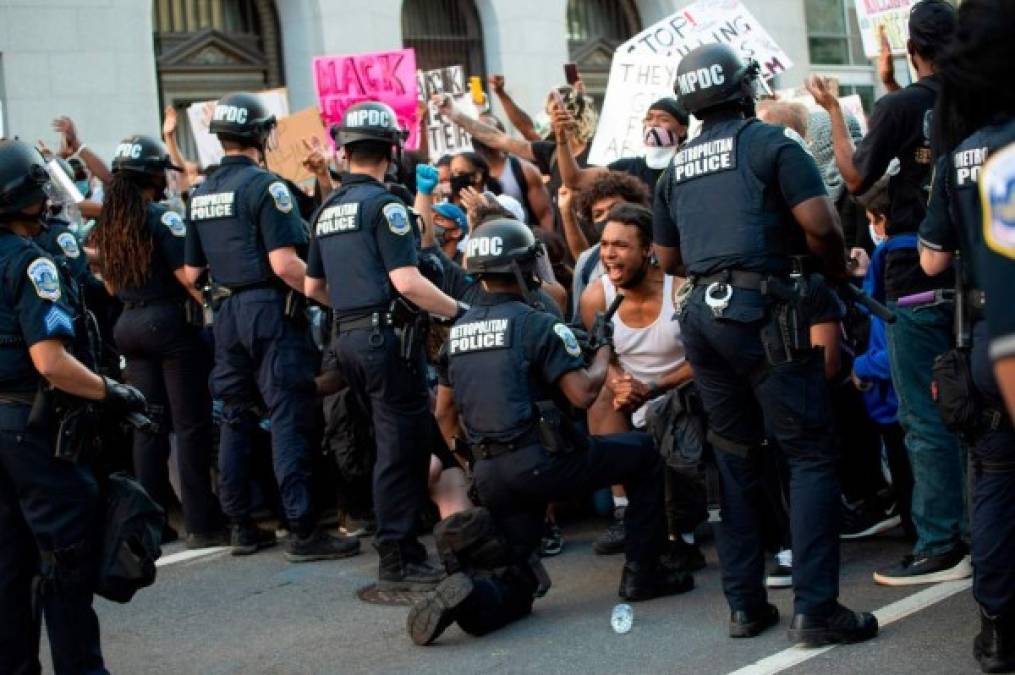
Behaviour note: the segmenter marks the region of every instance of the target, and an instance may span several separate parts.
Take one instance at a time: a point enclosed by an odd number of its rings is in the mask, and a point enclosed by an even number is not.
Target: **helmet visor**
[[[52,204],[64,206],[81,202],[85,199],[74,182],[63,170],[55,159],[51,159],[46,165],[45,176],[39,175],[39,180],[45,183],[41,186]]]
[[[265,149],[268,151],[275,151],[280,148],[278,126],[273,124],[270,129],[265,139]]]

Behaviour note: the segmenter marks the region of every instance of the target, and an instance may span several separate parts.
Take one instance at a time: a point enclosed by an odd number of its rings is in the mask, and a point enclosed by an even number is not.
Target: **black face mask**
[[[452,195],[456,197],[464,188],[473,186],[472,180],[472,176],[468,174],[452,175],[450,181]]]
[[[598,221],[594,221],[592,224],[595,231],[597,235],[601,237],[606,225],[608,221],[605,217],[604,219]]]

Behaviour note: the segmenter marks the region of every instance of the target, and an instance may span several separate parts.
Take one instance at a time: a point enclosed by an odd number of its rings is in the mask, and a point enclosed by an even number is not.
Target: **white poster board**
[[[908,21],[911,8],[919,0],[856,0],[855,7],[865,55],[872,59],[878,57],[880,50],[880,28],[884,27],[893,55],[903,55],[907,53],[906,45],[909,37],[908,28]]]
[[[451,95],[457,107],[474,119],[480,114],[473,101],[464,72],[463,66],[455,65],[435,70],[417,72],[417,89],[421,99],[427,102],[426,129],[428,150],[431,161],[435,162],[443,156],[472,150],[471,137],[460,127],[444,119],[437,107],[430,99],[433,94],[447,94]]]
[[[198,153],[198,159],[202,168],[219,163],[224,153],[218,138],[209,132],[209,125],[218,99],[193,103],[187,109],[188,120]],[[265,106],[270,114],[274,114],[277,119],[289,115],[289,108],[286,88],[279,88],[255,93]]]
[[[776,99],[780,101],[799,103],[803,104],[809,111],[814,112],[821,110],[810,93],[803,87],[782,89],[775,92]],[[862,135],[866,135],[868,130],[867,120],[860,96],[856,94],[838,98],[843,114],[854,116],[858,121]]]
[[[761,64],[763,78],[769,79],[793,66],[792,61],[739,0],[699,0],[648,28],[621,45],[615,52],[598,127],[589,155],[589,163],[602,166],[620,158],[643,154],[641,119],[653,101],[665,96],[673,96],[673,84],[680,58],[701,45],[720,43],[730,44],[745,58],[753,58]]]

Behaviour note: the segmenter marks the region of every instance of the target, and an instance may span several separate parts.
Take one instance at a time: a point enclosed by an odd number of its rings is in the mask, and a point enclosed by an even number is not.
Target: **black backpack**
[[[129,602],[137,591],[154,583],[156,575],[155,561],[160,557],[162,532],[166,521],[165,512],[148,494],[141,485],[126,474],[118,472],[109,476],[104,487],[105,516],[97,592],[101,596],[109,600],[121,603]]]

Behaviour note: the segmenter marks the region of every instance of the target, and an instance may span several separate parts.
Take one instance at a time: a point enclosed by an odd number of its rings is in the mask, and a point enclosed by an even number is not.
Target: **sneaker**
[[[290,536],[286,546],[285,556],[288,561],[293,563],[338,559],[352,556],[360,553],[360,543],[357,538],[351,537],[333,536],[320,529],[315,529],[312,533],[304,537],[300,537],[294,533]]]
[[[467,599],[474,589],[472,580],[464,573],[458,572],[448,577],[439,583],[432,593],[428,593],[424,599],[413,605],[407,618],[407,629],[413,643],[423,646],[428,645],[438,638],[455,619],[458,609]]]
[[[765,581],[766,588],[788,588],[792,587],[792,551],[789,549],[783,549],[775,556],[769,566]]]
[[[349,514],[344,514],[340,528],[340,531],[347,536],[363,538],[370,537],[376,534],[377,528],[376,520],[372,514],[361,516],[357,516]]]
[[[855,506],[844,502],[842,512],[842,527],[839,539],[846,540],[856,540],[875,536],[898,527],[901,523],[901,517],[897,510],[897,506],[894,502],[886,509],[873,504],[861,502]]]
[[[236,524],[231,527],[230,536],[231,554],[235,556],[251,555],[262,549],[276,545],[277,541],[274,532],[262,529],[252,524]]]
[[[599,555],[611,555],[623,553],[625,548],[625,528],[623,519],[616,519],[597,539],[593,545],[593,551]]]
[[[852,643],[864,641],[873,638],[879,631],[878,621],[873,614],[865,612],[854,612],[838,603],[829,617],[818,617],[795,613],[788,631],[788,637],[791,642],[806,647],[816,647],[833,643]]]
[[[389,591],[411,591],[415,592],[432,590],[445,576],[443,568],[436,565],[428,559],[426,549],[416,541],[389,542],[374,542],[379,557],[378,566],[378,588]]]
[[[562,552],[563,544],[563,540],[560,528],[557,524],[551,521],[546,521],[544,527],[544,533],[541,541],[540,552],[540,557],[550,557],[558,555]]]
[[[216,547],[228,546],[230,543],[229,533],[223,530],[203,533],[187,533],[185,545],[187,549],[192,550]]]
[[[960,548],[937,556],[922,556],[906,555],[900,563],[874,572],[873,578],[876,583],[888,586],[904,586],[965,579],[973,575],[969,556]]]

